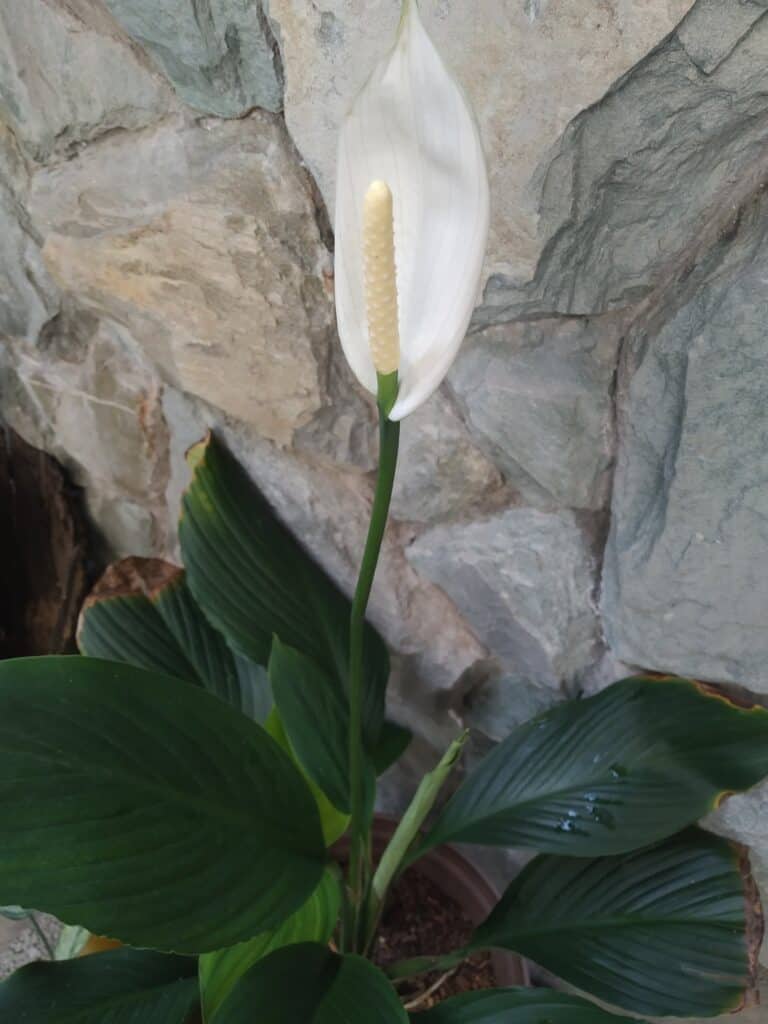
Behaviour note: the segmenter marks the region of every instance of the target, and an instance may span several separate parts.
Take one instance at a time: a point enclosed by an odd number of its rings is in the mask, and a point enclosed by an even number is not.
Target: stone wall
[[[768,703],[768,204],[768,2],[758,0],[421,0],[426,22],[472,97],[487,148],[492,181],[493,225],[483,295],[461,354],[440,394],[406,422],[394,512],[372,612],[398,656],[392,710],[415,723],[426,759],[463,718],[492,740],[557,699],[603,686],[631,666],[670,671],[743,687]],[[370,503],[375,452],[374,412],[344,366],[333,327],[331,223],[336,131],[344,110],[397,23],[399,0],[3,0],[0,15],[0,366],[3,415],[26,439],[58,456],[82,488],[105,556],[173,554],[179,497],[186,479],[182,452],[211,424],[220,430],[289,524],[344,586],[352,585]],[[768,886],[768,788],[729,801],[712,825],[753,844],[756,871]]]

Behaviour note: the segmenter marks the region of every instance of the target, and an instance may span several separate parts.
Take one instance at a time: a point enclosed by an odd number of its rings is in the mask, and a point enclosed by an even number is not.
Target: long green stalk
[[[350,626],[350,658],[349,697],[350,715],[349,750],[350,794],[351,798],[349,886],[353,917],[351,943],[353,948],[359,948],[365,939],[361,933],[366,916],[365,906],[371,871],[365,792],[365,756],[363,738],[363,711],[365,691],[364,666],[364,629],[366,612],[388,516],[396,469],[399,444],[399,422],[390,421],[388,417],[397,393],[397,373],[378,377],[378,400],[380,427],[380,445],[378,474],[368,533],[352,607]]]

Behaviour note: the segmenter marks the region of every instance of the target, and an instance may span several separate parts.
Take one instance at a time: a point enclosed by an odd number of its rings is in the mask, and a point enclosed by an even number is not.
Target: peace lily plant
[[[384,717],[389,658],[384,642],[365,617],[395,475],[399,422],[436,390],[465,333],[478,287],[488,223],[488,187],[478,133],[469,108],[426,33],[415,4],[406,2],[394,49],[370,77],[341,130],[337,207],[337,296],[341,339],[354,374],[377,396],[381,425],[381,465],[359,580],[352,604],[291,536],[220,441],[209,435],[189,452],[192,481],[184,496],[179,532],[184,570],[155,560],[128,559],[110,568],[83,608],[78,640],[83,656],[22,659],[0,663],[0,899],[17,915],[32,907],[68,923],[57,961],[26,966],[0,986],[0,1020],[21,1024],[356,1024],[612,1024],[628,1013],[652,1016],[712,1016],[742,1006],[750,990],[762,919],[744,850],[694,826],[727,796],[751,787],[768,772],[768,711],[740,705],[710,687],[682,679],[635,676],[591,698],[565,704],[518,728],[443,798],[467,737],[460,735],[425,779],[377,864],[371,840],[377,777],[404,752],[410,734]],[[461,950],[375,966],[376,935],[395,879],[444,844],[458,842],[538,851]],[[514,950],[565,981],[568,991],[514,987],[464,993],[421,1013],[402,1004],[400,982],[433,971],[451,971],[475,950]],[[76,957],[87,937],[96,954]],[[334,843],[347,836],[346,860]]]

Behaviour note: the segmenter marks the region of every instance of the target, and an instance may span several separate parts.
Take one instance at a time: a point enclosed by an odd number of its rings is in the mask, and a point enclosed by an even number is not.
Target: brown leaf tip
[[[116,598],[142,595],[152,600],[167,587],[178,582],[183,578],[184,569],[158,558],[142,558],[133,556],[118,561],[108,566],[87,597],[83,606],[83,613],[100,601]]]
[[[697,689],[705,695],[719,700],[733,707],[750,711],[766,711],[763,707],[754,700],[750,699],[746,694],[739,693],[730,688],[726,690],[715,684],[692,680]]]
[[[190,446],[185,453],[185,459],[190,468],[194,471],[198,467],[204,456],[211,441],[212,433],[209,429],[202,439]]]

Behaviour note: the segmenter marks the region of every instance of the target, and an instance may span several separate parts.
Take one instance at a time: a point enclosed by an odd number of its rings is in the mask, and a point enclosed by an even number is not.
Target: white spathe
[[[355,375],[368,390],[376,394],[377,378],[370,350],[365,301],[363,262],[363,204],[369,185],[375,180],[385,181],[393,193],[395,249],[400,326],[400,389],[389,418],[397,421],[415,410],[437,389],[458,352],[477,300],[489,226],[489,194],[487,172],[477,125],[461,88],[448,71],[423,26],[415,0],[405,0],[394,49],[374,70],[344,121],[340,135],[337,174],[335,287],[339,332],[344,353]]]

